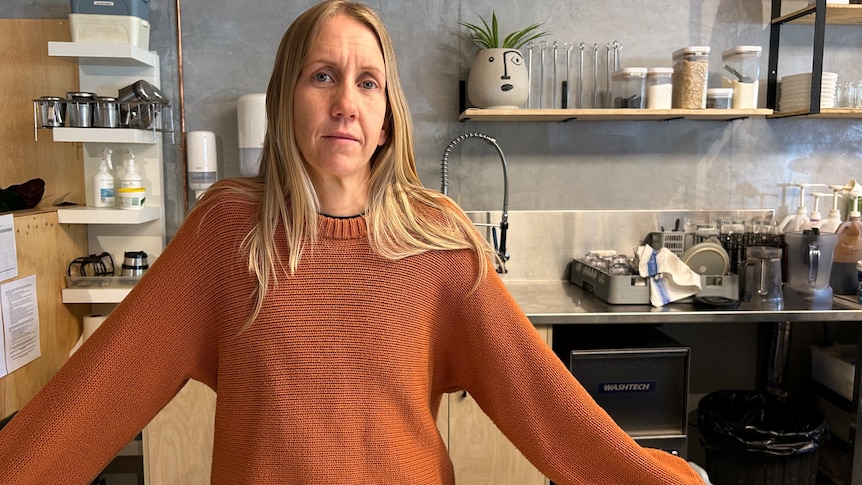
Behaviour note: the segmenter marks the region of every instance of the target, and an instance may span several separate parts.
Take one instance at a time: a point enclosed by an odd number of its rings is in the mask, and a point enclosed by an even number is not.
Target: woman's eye
[[[324,73],[318,73],[314,75],[314,80],[320,82],[328,82],[332,79],[331,78],[328,74]]]
[[[361,86],[366,89],[373,89],[377,87],[378,86],[376,82],[371,80],[365,80],[360,83]]]

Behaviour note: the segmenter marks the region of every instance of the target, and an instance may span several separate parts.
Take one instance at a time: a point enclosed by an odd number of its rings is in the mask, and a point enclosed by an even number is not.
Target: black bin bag
[[[698,425],[701,445],[706,449],[706,470],[713,485],[808,485],[814,485],[816,481],[820,443],[829,426],[823,416],[805,403],[763,392],[743,390],[723,390],[708,394],[701,399],[698,406]]]

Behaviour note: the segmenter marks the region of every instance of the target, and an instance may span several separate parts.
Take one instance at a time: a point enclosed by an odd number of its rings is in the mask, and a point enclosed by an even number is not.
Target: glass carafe
[[[814,228],[800,232],[791,232],[785,233],[785,240],[787,247],[788,281],[784,293],[785,303],[788,308],[807,309],[832,309],[832,289],[830,285],[830,278],[834,251],[838,237],[836,233],[820,233],[819,229]]]
[[[783,310],[784,302],[782,287],[782,269],[781,264],[782,248],[763,246],[751,246],[746,249],[747,260],[741,263],[741,301],[750,302],[752,309],[774,311]]]

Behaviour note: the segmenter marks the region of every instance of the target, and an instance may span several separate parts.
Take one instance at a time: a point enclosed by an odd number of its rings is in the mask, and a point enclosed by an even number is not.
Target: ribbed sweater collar
[[[318,235],[323,238],[342,239],[355,239],[364,237],[367,233],[367,229],[366,220],[364,215],[348,218],[336,218],[323,215],[318,215]]]

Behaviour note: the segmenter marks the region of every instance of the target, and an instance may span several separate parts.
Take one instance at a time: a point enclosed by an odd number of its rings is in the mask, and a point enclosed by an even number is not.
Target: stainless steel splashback
[[[502,276],[508,280],[568,280],[566,268],[573,258],[582,256],[592,250],[614,250],[618,253],[633,256],[636,249],[650,233],[660,231],[662,227],[667,231],[673,230],[677,220],[681,221],[678,230],[683,231],[686,227],[726,219],[747,221],[771,219],[774,215],[771,209],[747,209],[741,210],[706,211],[667,210],[663,211],[509,211],[509,224],[507,250],[511,257],[507,264],[508,273]],[[467,211],[468,216],[476,223],[498,226],[501,219],[501,211]],[[489,241],[493,242],[491,227],[479,226]]]

